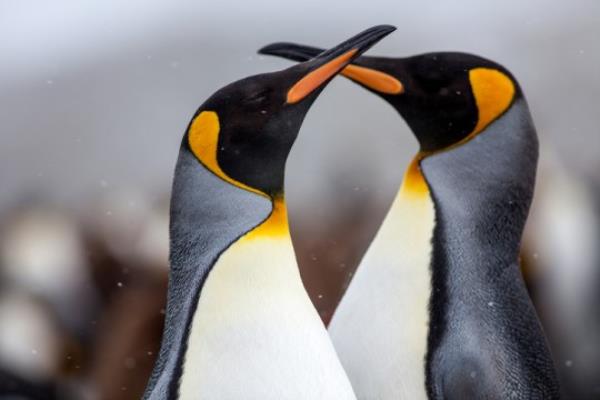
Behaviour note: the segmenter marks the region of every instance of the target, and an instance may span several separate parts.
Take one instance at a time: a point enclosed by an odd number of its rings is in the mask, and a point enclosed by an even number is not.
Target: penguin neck
[[[521,99],[516,101],[507,112],[470,141],[450,150],[429,156],[421,161],[421,169],[428,185],[435,208],[436,220],[432,242],[432,293],[430,301],[430,318],[427,361],[427,381],[428,393],[432,398],[445,397],[452,388],[447,382],[455,382],[454,390],[464,383],[469,389],[469,376],[465,371],[475,371],[487,394],[478,393],[475,397],[484,398],[501,389],[496,382],[507,382],[526,391],[532,388],[532,381],[545,374],[551,375],[551,362],[535,312],[527,294],[520,272],[518,258],[522,233],[533,194],[538,152],[537,137],[525,101]],[[511,365],[512,376],[499,364]],[[460,371],[451,368],[457,364],[465,365],[465,369]],[[546,377],[548,382],[553,382],[553,377]],[[498,360],[496,365],[490,359]]]
[[[232,240],[211,263],[209,272],[194,299],[194,306],[185,343],[185,351],[178,371],[179,385],[174,387],[181,399],[197,398],[200,393],[204,398],[219,399],[257,398],[338,398],[351,399],[351,388],[339,364],[324,327],[307,294],[301,279],[288,227],[286,206],[282,195],[267,198],[252,194],[268,201],[268,212],[260,221]],[[251,215],[255,210],[245,209]]]
[[[519,98],[507,112],[478,135],[466,143],[448,150],[428,156],[421,161],[420,165],[436,209],[436,219],[439,224],[452,223],[447,228],[452,230],[453,239],[463,243],[468,242],[477,242],[479,250],[488,249],[497,253],[497,248],[501,245],[503,250],[501,254],[494,254],[494,257],[507,257],[515,261],[518,254],[522,233],[529,209],[533,193],[538,155],[538,146],[537,137],[525,101]]]
[[[283,192],[281,192],[271,198],[272,209],[271,212],[266,219],[257,226],[242,237],[241,240],[246,241],[258,240],[267,238],[278,239],[290,239],[290,233],[287,212],[287,206]]]
[[[203,166],[184,143],[181,147],[174,176],[170,209],[170,259],[169,286],[165,319],[165,325],[160,352],[146,392],[146,398],[154,398],[158,393],[175,392],[182,367],[189,330],[199,297],[207,277],[222,253],[233,244],[257,227],[264,226],[259,232],[273,227],[273,205],[269,198],[237,187],[223,180]],[[285,229],[278,229],[278,233],[285,232]],[[280,216],[281,212],[274,214]]]
[[[450,379],[453,373],[446,370],[442,354],[451,347],[459,349],[456,353],[457,361],[488,365],[484,355],[473,354],[473,346],[490,334],[487,330],[492,325],[494,334],[503,338],[497,340],[498,346],[514,345],[512,334],[506,327],[511,325],[510,318],[518,315],[529,321],[537,321],[531,309],[518,266],[518,255],[522,233],[533,192],[538,150],[537,137],[524,100],[517,100],[507,112],[470,141],[452,149],[428,156],[421,161],[421,170],[427,182],[435,207],[436,221],[432,243],[432,294],[430,302],[430,325],[427,364],[428,388],[442,387],[441,380]],[[510,353],[499,347],[496,352],[503,357]],[[468,338],[460,332],[470,332]]]

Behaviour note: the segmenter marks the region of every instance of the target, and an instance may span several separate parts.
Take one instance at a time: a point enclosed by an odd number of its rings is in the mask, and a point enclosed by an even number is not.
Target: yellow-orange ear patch
[[[514,84],[510,78],[498,70],[485,68],[476,68],[469,71],[469,78],[478,111],[478,120],[474,129],[469,135],[458,142],[451,145],[439,151],[446,151],[461,145],[470,140],[483,130],[493,121],[506,111],[511,105],[516,90]],[[432,152],[419,152],[412,161],[405,173],[400,193],[405,196],[416,198],[421,198],[429,196],[429,187],[421,171],[419,164],[422,159],[438,151]]]
[[[190,126],[188,134],[188,144],[193,153],[202,164],[214,174],[223,180],[235,186],[262,196],[268,197],[266,194],[231,178],[220,168],[217,158],[218,144],[220,128],[219,119],[217,113],[213,111],[203,111],[193,120]]]
[[[469,71],[469,77],[478,110],[479,115],[477,124],[470,136],[475,135],[480,132],[490,123],[502,114],[510,105],[513,99],[515,92],[515,87],[511,79],[503,73],[495,69],[483,68],[476,68]]]
[[[320,86],[326,81],[341,70],[346,65],[356,52],[358,49],[353,49],[337,57],[323,65],[312,71],[306,75],[293,85],[287,94],[287,103],[293,104],[299,102]]]
[[[341,74],[375,91],[386,94],[399,94],[403,92],[404,88],[401,82],[393,76],[377,70],[355,65],[348,65],[342,72]]]

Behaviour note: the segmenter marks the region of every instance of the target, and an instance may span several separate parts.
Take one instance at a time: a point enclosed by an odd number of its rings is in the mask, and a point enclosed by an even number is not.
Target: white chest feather
[[[238,241],[223,253],[208,276],[201,293],[190,331],[180,384],[180,399],[208,400],[273,399],[307,400],[336,399],[355,399],[350,384],[341,366],[325,329],[302,284],[289,235],[273,237],[263,236]]]
[[[378,233],[362,261],[330,324],[329,331],[343,365],[351,381],[358,399],[398,400],[409,399],[413,400],[426,399],[425,382],[425,361],[429,320],[428,305],[431,292],[431,241],[435,221],[434,206],[424,181],[407,184],[407,180],[415,179],[408,172],[404,183]]]

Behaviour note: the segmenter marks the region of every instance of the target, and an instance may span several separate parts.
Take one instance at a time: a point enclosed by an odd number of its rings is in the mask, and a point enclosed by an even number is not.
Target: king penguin
[[[170,272],[165,324],[161,349],[145,393],[144,399],[288,400],[356,399],[325,329],[302,284],[289,232],[283,191],[285,162],[307,112],[322,89],[349,62],[396,28],[382,24],[367,30],[308,61],[282,71],[253,76],[233,83],[216,92],[196,112],[184,136],[175,170],[170,210]]]
[[[383,223],[360,264],[330,323],[329,330],[335,347],[351,381],[358,399],[555,399],[559,397],[557,378],[546,339],[520,273],[518,257],[522,234],[533,194],[538,154],[538,139],[523,93],[514,77],[507,69],[492,61],[470,54],[446,52],[424,54],[406,58],[360,57],[341,73],[383,98],[403,117],[419,142],[420,150],[407,169],[400,189]],[[259,52],[301,61],[320,51],[315,48],[287,43],[278,43],[263,48]]]

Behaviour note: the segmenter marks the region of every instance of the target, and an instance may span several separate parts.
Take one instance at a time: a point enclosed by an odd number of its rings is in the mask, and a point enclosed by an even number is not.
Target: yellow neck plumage
[[[277,197],[272,202],[273,206],[271,214],[259,225],[242,237],[240,240],[249,241],[258,239],[286,237],[290,235],[287,214],[287,208],[283,197]]]

